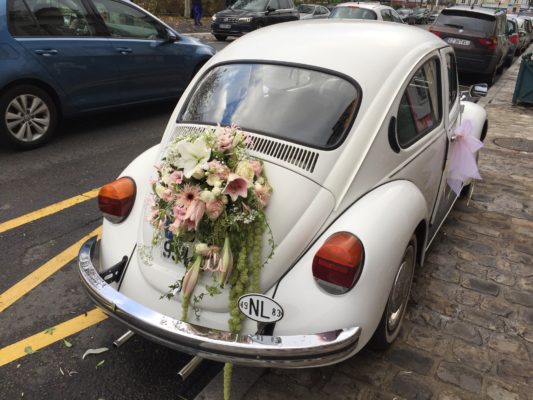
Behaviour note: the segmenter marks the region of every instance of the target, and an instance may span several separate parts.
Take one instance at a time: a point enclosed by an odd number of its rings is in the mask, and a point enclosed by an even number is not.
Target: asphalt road
[[[175,103],[163,103],[70,120],[63,124],[54,140],[46,147],[26,152],[15,152],[0,146],[0,400],[19,399],[192,399],[219,370],[220,364],[205,361],[185,383],[176,374],[191,357],[135,336],[118,350],[111,343],[125,332],[125,328],[109,318],[85,328],[78,320],[87,320],[95,308],[82,287],[77,274],[76,259],[69,261],[53,259],[102,224],[95,198],[80,203],[53,214],[2,232],[2,223],[99,187],[115,178],[129,162],[142,152],[159,142]],[[25,277],[36,279],[36,273],[58,269],[35,287]],[[81,358],[86,349],[108,347],[105,353]],[[77,333],[67,335],[61,334],[67,328]],[[43,342],[54,342],[37,350]],[[18,298],[6,307],[6,300]]]

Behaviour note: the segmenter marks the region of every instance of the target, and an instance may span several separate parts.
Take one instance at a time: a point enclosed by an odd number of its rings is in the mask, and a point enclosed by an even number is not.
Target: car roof
[[[497,14],[505,14],[505,10],[501,9],[485,7],[475,6],[460,5],[456,5],[444,9],[443,12],[447,10],[458,10],[467,11],[475,13],[483,13],[483,14],[495,16]]]
[[[373,2],[347,2],[345,3],[341,3],[336,6],[339,7],[357,7],[369,9],[390,8],[390,7],[379,4],[381,3]]]
[[[401,85],[416,63],[433,50],[449,46],[443,41],[429,31],[392,22],[361,20],[304,20],[279,24],[254,31],[240,38],[213,57],[209,63],[220,63],[244,61],[252,61],[307,65],[315,69],[335,71],[356,80],[369,100],[374,98],[387,80],[393,88]]]

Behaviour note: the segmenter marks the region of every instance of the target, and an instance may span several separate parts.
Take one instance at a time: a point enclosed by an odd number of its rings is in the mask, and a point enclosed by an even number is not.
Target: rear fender
[[[102,243],[110,244],[106,246],[100,246],[100,262],[103,267],[109,267],[115,264],[125,256],[130,256],[137,239],[140,218],[143,218],[143,212],[145,205],[145,199],[150,186],[148,182],[153,170],[153,166],[156,161],[156,156],[158,155],[159,145],[156,145],[144,152],[131,162],[127,167],[120,175],[120,177],[126,176],[131,178],[135,181],[136,187],[136,196],[134,204],[129,216],[121,223],[112,223],[105,219],[103,221]]]
[[[323,332],[334,329],[358,326],[362,328],[362,332],[357,350],[361,349],[370,339],[378,324],[383,313],[394,278],[408,243],[420,223],[424,224],[428,217],[428,211],[424,197],[421,192],[413,183],[403,180],[397,180],[380,186],[360,199],[343,213],[319,238],[280,282],[275,294],[275,299],[284,309],[284,318],[276,324],[275,334],[279,335],[312,332]],[[312,262],[315,254],[329,236],[338,231],[346,231],[355,234],[361,241],[365,250],[364,264],[361,276],[354,288],[342,295],[329,294],[317,285],[312,274]],[[426,243],[418,243],[419,248]]]

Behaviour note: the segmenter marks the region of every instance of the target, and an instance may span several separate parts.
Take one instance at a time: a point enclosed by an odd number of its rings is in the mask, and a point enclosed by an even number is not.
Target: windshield
[[[407,15],[413,12],[412,11],[411,9],[398,9],[397,12],[401,15]]]
[[[297,10],[298,10],[299,13],[310,14],[312,14],[314,10],[314,6],[306,5],[300,5]]]
[[[377,16],[375,12],[371,10],[366,9],[357,7],[336,7],[330,14],[329,18],[340,19],[346,18],[349,19],[360,19],[373,20],[377,20]]]
[[[261,11],[266,9],[267,3],[268,5],[269,0],[237,0],[233,5],[231,8],[235,10]]]
[[[196,87],[178,121],[214,125],[219,123],[224,126],[235,124],[247,131],[261,133],[294,142],[319,148],[333,148],[340,144],[346,135],[355,115],[360,99],[360,94],[357,88],[347,80],[331,74],[297,67],[265,64],[231,64],[216,67],[208,72]]]
[[[444,9],[434,23],[434,25],[447,26],[453,27],[467,31],[482,32],[480,33],[492,34],[494,31],[496,22],[495,17],[489,15],[478,13],[472,13],[467,11],[457,10],[448,10]]]

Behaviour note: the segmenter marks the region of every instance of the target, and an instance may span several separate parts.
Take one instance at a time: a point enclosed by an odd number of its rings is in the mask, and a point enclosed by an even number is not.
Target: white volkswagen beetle
[[[247,365],[291,368],[324,366],[345,360],[371,342],[378,348],[386,347],[397,337],[407,304],[414,270],[423,263],[425,253],[455,201],[461,186],[471,183],[467,173],[453,192],[450,187],[451,170],[464,168],[452,160],[461,136],[484,140],[488,127],[484,108],[460,98],[453,48],[429,32],[399,24],[367,21],[308,21],[282,24],[246,35],[212,58],[195,77],[174,110],[160,144],[139,155],[121,174],[122,178],[102,188],[99,201],[105,217],[101,242],[91,239],[81,249],[78,262],[81,278],[95,304],[136,332],[169,347],[208,359]],[[253,144],[249,155],[259,160],[273,192],[265,212],[275,246],[273,255],[261,269],[258,291],[239,297],[242,326],[229,328],[228,294],[231,282],[218,287],[222,293],[200,297],[184,322],[180,292],[193,278],[182,280],[189,265],[176,261],[167,236],[154,240],[153,210],[154,164],[161,168],[176,143],[210,129],[214,132],[235,123]],[[198,294],[213,281],[208,273],[201,276],[193,293]],[[270,247],[265,233],[262,260],[267,260]],[[175,171],[174,182],[187,167]]]

